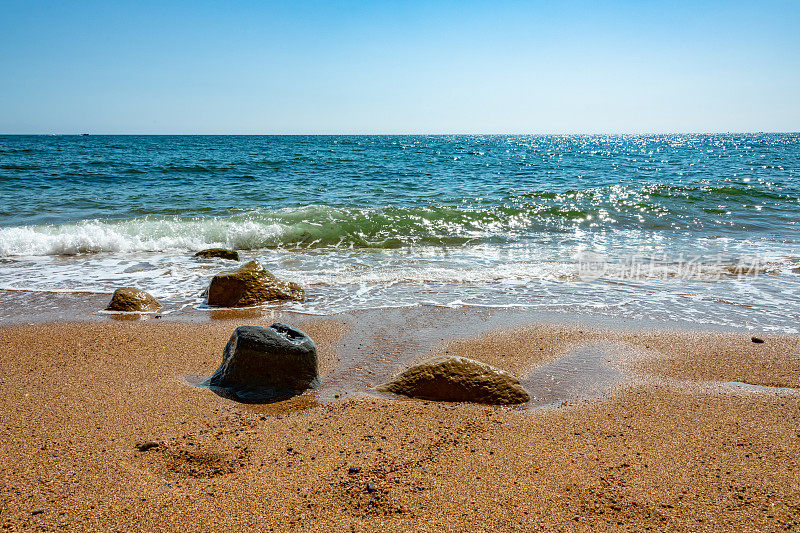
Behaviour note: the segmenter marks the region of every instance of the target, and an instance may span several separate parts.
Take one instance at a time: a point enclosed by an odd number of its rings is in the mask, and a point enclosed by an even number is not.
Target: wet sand
[[[556,324],[525,325],[532,317],[479,311],[425,309],[412,311],[384,311],[319,319],[278,316],[308,332],[317,342],[324,383],[320,390],[283,402],[259,406],[236,404],[190,382],[215,370],[230,332],[241,323],[272,323],[273,316],[218,315],[218,320],[194,323],[141,320],[23,325],[0,328],[0,528],[10,531],[451,531],[614,530],[712,531],[797,530],[800,523],[800,337],[767,337],[757,345],[744,333],[631,330]],[[470,356],[513,371],[540,401],[518,408],[423,402],[372,393],[370,388],[417,358],[444,352]],[[159,444],[141,452],[136,446],[146,442]]]

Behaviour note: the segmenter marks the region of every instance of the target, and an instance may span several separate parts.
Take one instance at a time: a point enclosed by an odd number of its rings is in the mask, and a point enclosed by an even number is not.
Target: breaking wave
[[[728,187],[725,191],[666,187],[651,187],[632,192],[623,188],[520,195],[508,198],[505,203],[483,207],[421,206],[370,208],[340,208],[318,205],[272,210],[259,209],[228,216],[174,216],[148,214],[121,220],[85,220],[60,224],[29,225],[0,228],[0,257],[62,255],[107,252],[132,252],[191,251],[213,246],[222,246],[243,250],[335,248],[340,249],[395,249],[413,246],[450,246],[516,242],[543,233],[557,234],[580,229],[606,229],[658,231],[691,227],[699,232],[705,229],[738,231],[736,225],[709,217],[707,208],[697,215],[697,206],[688,206],[686,201],[694,195],[732,194]],[[662,195],[684,196],[681,208],[647,201]],[[773,213],[771,220],[773,227],[781,222]]]

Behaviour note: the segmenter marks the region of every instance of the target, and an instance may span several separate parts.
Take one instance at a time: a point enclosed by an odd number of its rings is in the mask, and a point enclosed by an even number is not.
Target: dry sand
[[[536,326],[438,344],[436,351],[468,355],[523,375],[540,364],[555,361],[573,346],[586,341],[609,341],[634,346],[649,357],[623,358],[615,363],[635,378],[605,397],[536,410],[427,402],[361,395],[319,404],[314,393],[266,406],[242,406],[186,383],[186,376],[209,375],[219,363],[224,344],[238,321],[222,320],[202,324],[151,321],[17,326],[0,329],[0,529],[11,531],[493,531],[570,530],[768,531],[800,529],[800,396],[792,391],[754,391],[709,387],[708,381],[736,381],[792,388],[800,385],[800,357],[797,337],[770,337],[756,346],[743,334],[611,331],[579,327]],[[334,373],[342,358],[340,342],[354,326],[337,320],[317,320],[297,324],[317,341],[323,374]],[[140,452],[135,445],[151,440],[159,446]]]

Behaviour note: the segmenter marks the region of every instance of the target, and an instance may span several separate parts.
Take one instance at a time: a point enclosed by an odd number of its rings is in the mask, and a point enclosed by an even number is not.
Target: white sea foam
[[[278,243],[297,243],[303,234],[322,236],[327,228],[307,227],[307,214],[294,211],[290,215],[301,220],[225,219],[142,219],[120,222],[89,221],[58,226],[0,228],[0,289],[17,290],[111,293],[116,287],[130,285],[144,288],[164,302],[166,312],[202,305],[202,293],[213,275],[236,264],[220,260],[194,259],[194,250],[220,245],[240,249],[244,260],[257,259],[280,278],[296,281],[307,288],[309,299],[303,303],[284,304],[299,312],[325,314],[355,309],[418,305],[520,307],[590,313],[631,318],[676,319],[693,323],[743,326],[792,333],[800,319],[800,274],[796,273],[800,259],[792,256],[794,247],[767,241],[699,239],[677,246],[678,241],[630,232],[623,236],[579,231],[570,234],[546,235],[539,241],[448,246],[411,244],[400,248],[354,248],[332,244],[324,248],[274,245]]]
[[[122,222],[85,221],[78,223],[55,226],[31,226],[0,228],[0,257],[60,255],[74,255],[87,253],[116,252],[124,253],[139,252],[188,251],[218,246],[242,249],[258,248],[273,241],[286,229],[277,224],[262,224],[251,221],[234,221],[222,219],[174,220],[157,220],[140,219]]]

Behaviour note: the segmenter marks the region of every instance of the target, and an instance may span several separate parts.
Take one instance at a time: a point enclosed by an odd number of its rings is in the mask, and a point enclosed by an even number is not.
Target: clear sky
[[[245,1],[70,1],[0,0],[0,133],[604,133],[732,131],[800,131],[800,0],[705,1],[529,1],[375,2]]]

